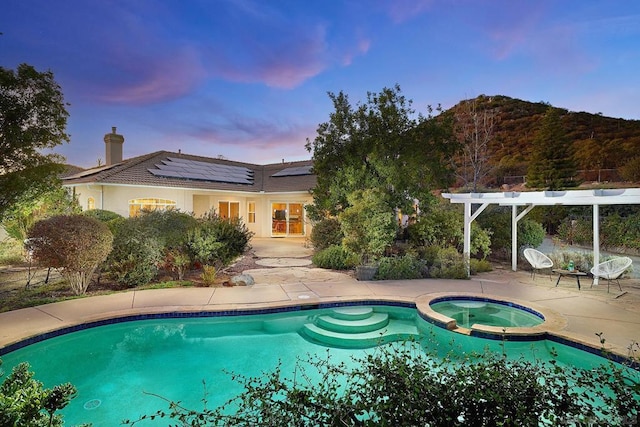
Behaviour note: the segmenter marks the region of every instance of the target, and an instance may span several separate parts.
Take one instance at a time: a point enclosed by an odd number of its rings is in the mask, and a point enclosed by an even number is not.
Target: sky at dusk
[[[503,95],[534,102],[542,101],[573,111],[584,111],[628,119],[640,119],[640,1],[554,0],[196,0],[3,0],[0,12],[0,66],[15,70],[20,63],[32,64],[39,71],[51,70],[63,91],[70,115],[67,128],[72,141],[55,149],[71,164],[89,168],[105,158],[103,137],[114,125],[125,138],[124,157],[128,158],[159,150],[167,150],[261,164],[312,158],[303,146],[315,137],[317,125],[328,120],[333,107],[326,93],[344,91],[352,103],[366,101],[366,94],[398,84],[417,112],[425,113],[428,105],[450,108],[461,100],[481,95]]]

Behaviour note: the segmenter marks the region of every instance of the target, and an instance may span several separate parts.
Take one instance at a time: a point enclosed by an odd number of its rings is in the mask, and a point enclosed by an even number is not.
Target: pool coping
[[[495,295],[466,292],[440,292],[425,295],[415,298],[337,298],[306,302],[293,300],[260,304],[238,304],[216,308],[201,306],[162,306],[137,309],[133,312],[101,312],[77,322],[71,322],[64,326],[53,327],[19,339],[0,347],[0,356],[47,339],[89,328],[132,321],[169,318],[224,317],[303,311],[347,306],[376,305],[413,308],[421,318],[434,325],[454,332],[485,339],[508,341],[530,341],[547,340],[569,346],[640,370],[640,363],[612,349],[607,349],[604,345],[598,346],[574,334],[562,330],[568,323],[562,315],[550,309],[531,302]],[[514,327],[506,328],[475,324],[470,328],[457,327],[454,320],[432,310],[429,304],[432,300],[451,296],[473,298],[514,303],[538,311],[546,318],[542,324],[532,327]]]

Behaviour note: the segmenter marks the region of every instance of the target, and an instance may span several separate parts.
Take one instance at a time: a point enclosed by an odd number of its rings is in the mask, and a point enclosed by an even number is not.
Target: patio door
[[[272,236],[304,236],[304,208],[302,203],[272,203],[271,207],[272,215]]]

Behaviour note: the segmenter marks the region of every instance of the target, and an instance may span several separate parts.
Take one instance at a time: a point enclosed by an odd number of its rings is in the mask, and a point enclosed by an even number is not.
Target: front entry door
[[[272,236],[304,236],[304,208],[302,203],[272,203]]]

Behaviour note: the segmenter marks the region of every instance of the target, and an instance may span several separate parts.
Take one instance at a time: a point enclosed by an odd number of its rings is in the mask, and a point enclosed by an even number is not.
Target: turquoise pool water
[[[36,373],[36,377],[48,387],[68,381],[77,387],[78,395],[64,411],[66,426],[90,422],[96,427],[120,425],[120,421],[166,408],[166,403],[144,393],[151,392],[183,402],[185,406],[200,409],[203,396],[203,381],[207,383],[209,407],[218,406],[243,391],[224,371],[231,371],[253,376],[272,370],[281,360],[283,372],[292,372],[298,356],[314,355],[325,357],[329,352],[333,361],[351,363],[351,357],[361,355],[373,349],[326,347],[299,333],[304,327],[331,313],[331,308],[262,315],[145,320],[120,323],[87,329],[43,341],[3,355],[3,368],[6,373],[19,362],[28,361]],[[505,343],[457,334],[434,326],[419,317],[415,309],[381,306],[372,308],[377,317],[381,312],[389,316],[389,324],[382,327],[386,331],[394,328],[421,337],[420,347],[435,349],[443,355],[452,349],[463,352],[488,350],[502,351],[502,344],[513,357],[523,356],[549,360],[551,348],[557,349],[559,363],[572,363],[585,368],[602,363],[603,359],[567,346],[546,341]],[[168,425],[165,420],[139,424],[143,426]]]
[[[544,318],[531,312],[515,307],[488,301],[457,299],[446,301],[438,302],[431,304],[431,308],[435,311],[455,320],[458,326],[469,328],[474,324],[480,324],[489,326],[504,327],[531,327],[544,323]]]

